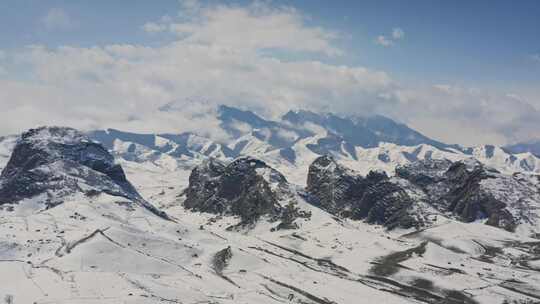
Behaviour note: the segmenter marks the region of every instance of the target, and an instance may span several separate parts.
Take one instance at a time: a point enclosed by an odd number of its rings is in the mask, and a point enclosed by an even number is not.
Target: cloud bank
[[[513,95],[504,95],[447,85],[420,87],[404,87],[386,72],[360,66],[336,65],[320,59],[343,56],[347,52],[337,46],[342,33],[307,23],[308,18],[295,8],[256,2],[246,6],[232,5],[203,5],[196,1],[182,1],[178,12],[140,26],[149,35],[170,35],[174,41],[158,46],[123,44],[98,45],[88,48],[65,46],[50,49],[43,46],[30,46],[15,53],[2,52],[12,64],[4,74],[0,74],[0,129],[3,134],[15,133],[36,125],[51,124],[68,125],[84,129],[111,127],[143,132],[173,132],[194,131],[218,139],[226,136],[219,133],[214,115],[216,105],[225,104],[251,109],[262,115],[275,117],[291,109],[305,109],[362,115],[380,113],[401,120],[438,139],[464,144],[479,143],[504,143],[536,136],[534,122],[540,120],[538,111],[525,101]],[[403,39],[405,33],[396,27],[390,35],[392,41]],[[23,77],[8,77],[16,73],[9,68],[25,67]]]

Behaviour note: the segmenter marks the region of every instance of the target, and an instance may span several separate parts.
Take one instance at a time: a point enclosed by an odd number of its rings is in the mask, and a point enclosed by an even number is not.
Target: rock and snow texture
[[[9,160],[11,154],[16,143],[17,137],[18,136],[8,136],[4,137],[0,137],[0,170],[2,170],[5,166]]]
[[[189,186],[185,192],[184,206],[190,210],[199,211],[221,215],[238,215],[242,221],[238,225],[246,225],[255,224],[262,216],[266,216],[272,221],[281,221],[277,227],[279,229],[297,227],[295,222],[296,217],[309,217],[296,209],[298,196],[283,175],[259,160],[247,157],[242,157],[226,165],[214,159],[210,159],[193,169],[189,179]]]
[[[508,166],[501,151],[482,148],[469,151],[446,145],[435,148],[435,143],[377,143],[372,146],[347,145],[355,137],[336,143],[338,123],[322,129],[305,122],[310,133],[302,133],[292,124],[285,128],[243,112],[232,112],[222,128],[235,128],[239,120],[257,127],[237,137],[248,141],[213,147],[212,141],[183,139],[158,135],[132,137],[104,132],[110,136],[100,140],[117,158],[79,132],[63,128],[45,128],[29,132],[28,140],[0,139],[0,163],[6,174],[1,183],[40,177],[43,182],[26,184],[32,189],[44,190],[35,197],[18,199],[25,193],[14,195],[0,207],[0,300],[9,303],[232,303],[456,303],[534,303],[540,301],[540,243],[538,239],[539,191],[540,180],[533,170]],[[421,215],[423,226],[389,225],[396,194],[412,204],[400,209],[408,215]],[[18,158],[16,144],[28,144],[28,149],[36,152],[35,162],[32,154]],[[147,200],[175,220],[164,219],[145,205]],[[385,125],[369,123],[371,128],[382,134],[393,129]],[[507,220],[505,211],[510,212],[514,232],[505,230]],[[251,209],[258,200],[252,197],[261,199],[268,208]],[[295,223],[289,229],[276,229],[281,222]],[[320,162],[314,169],[308,182],[309,167],[318,158]],[[193,213],[188,198],[203,208]],[[493,213],[498,226],[485,225]],[[257,155],[241,157],[244,148]],[[213,202],[224,209],[205,209]],[[537,165],[524,155],[529,169]],[[233,207],[238,201],[243,208],[235,212]],[[129,180],[133,187],[123,187],[125,181]],[[238,226],[245,218],[250,225]],[[384,135],[386,142],[397,138]],[[440,166],[426,164],[440,160]],[[323,152],[333,156],[320,158]]]
[[[414,227],[419,228],[424,225],[423,215],[414,208],[412,199],[403,187],[393,181],[383,172],[372,171],[365,177],[351,171],[338,163],[330,156],[321,156],[313,162],[309,169],[307,184],[307,191],[314,199],[314,204],[331,213],[341,217],[346,217],[354,219],[366,219],[368,223],[380,224],[392,229],[398,227],[406,229]]]
[[[143,199],[127,179],[121,166],[115,162],[114,157],[101,145],[92,141],[87,137],[75,129],[60,127],[42,127],[37,129],[32,129],[22,134],[15,144],[10,158],[0,176],[0,205],[23,205],[29,201],[41,201],[42,205],[35,205],[39,209],[48,209],[63,203],[66,198],[80,193],[88,197],[104,193],[126,199],[139,204],[151,211],[166,218],[166,215],[158,210]]]
[[[220,133],[229,135],[229,139],[216,141],[191,133],[167,134],[137,134],[110,129],[103,131],[89,132],[89,137],[100,142],[117,156],[128,161],[149,164],[172,171],[183,170],[189,171],[209,156],[226,162],[241,156],[255,157],[265,162],[285,175],[291,183],[305,185],[305,175],[311,163],[321,155],[330,155],[351,168],[365,175],[373,170],[383,170],[392,176],[395,168],[418,160],[433,159],[444,159],[455,161],[473,158],[504,173],[524,172],[534,174],[540,174],[540,159],[533,154],[524,150],[512,150],[520,153],[510,153],[511,150],[488,145],[468,148],[445,144],[431,139],[403,125],[381,116],[369,117],[341,117],[331,114],[320,114],[307,111],[291,111],[278,120],[270,120],[264,119],[252,112],[224,106],[219,108],[217,119],[222,123]]]
[[[517,231],[533,236],[540,231],[540,189],[537,182],[539,176],[518,173],[510,175],[501,173],[496,170],[489,168],[476,161],[462,162],[452,162],[445,160],[424,160],[396,168],[396,177],[407,180],[410,184],[419,189],[425,194],[423,200],[440,212],[450,212],[463,222],[485,221],[486,224],[512,231]]]
[[[238,222],[237,217],[187,211],[182,205],[183,198],[177,198],[184,190],[178,188],[176,179],[165,181],[158,187],[145,181],[161,178],[161,172],[148,171],[142,164],[139,171],[133,165],[129,176],[144,197],[149,197],[178,221],[166,221],[142,208],[134,208],[118,202],[118,197],[103,194],[93,197],[77,196],[54,208],[21,216],[16,211],[0,210],[0,299],[10,298],[13,303],[111,303],[311,303],[453,303],[534,303],[540,298],[538,263],[540,241],[480,223],[463,223],[439,214],[435,224],[419,231],[396,229],[389,231],[380,226],[334,216],[303,201],[298,202],[299,206],[312,212],[311,220],[303,222],[297,229],[270,231],[274,224],[261,220],[251,229],[240,232],[226,229]]]

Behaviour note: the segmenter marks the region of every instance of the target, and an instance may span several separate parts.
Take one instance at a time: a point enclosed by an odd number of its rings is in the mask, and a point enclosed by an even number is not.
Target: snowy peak
[[[344,117],[329,113],[321,114],[308,111],[290,111],[281,118],[285,121],[298,126],[309,124],[314,124],[341,138],[349,144],[366,148],[376,147],[381,142],[393,143],[406,146],[412,146],[422,144],[428,144],[440,148],[455,147],[433,140],[410,128],[404,124],[398,123],[391,119],[380,115],[362,117],[360,116]]]
[[[540,173],[540,159],[531,153],[529,152],[511,154],[506,151],[506,149],[490,145],[485,145],[476,147],[470,149],[471,156],[485,164],[492,167],[508,171],[521,172],[519,171],[525,172]]]
[[[252,137],[265,142],[274,149],[286,148],[291,146],[299,139],[314,135],[313,133],[303,128],[298,128],[282,122],[264,119],[253,112],[226,106],[220,106],[218,118],[221,122],[221,127],[234,138],[238,138],[249,134]]]
[[[536,157],[540,157],[540,140],[535,140],[537,141],[532,141],[514,144],[512,145],[505,146],[504,149],[510,153],[520,154],[521,153],[530,153],[536,156]]]
[[[143,200],[127,179],[121,166],[115,162],[114,157],[101,145],[90,140],[86,135],[72,128],[58,127],[41,127],[23,133],[14,148],[10,159],[0,177],[0,204],[17,204],[24,200],[34,199],[45,208],[50,208],[60,204],[69,196],[80,194],[90,197],[104,193],[113,196],[122,197],[137,203],[159,216],[165,217],[165,215]]]
[[[417,228],[429,226],[433,223],[432,215],[448,216],[450,214],[456,219],[467,223],[480,222],[512,232],[516,231],[526,236],[534,236],[540,232],[540,217],[535,211],[540,207],[540,190],[536,176],[521,174],[508,175],[486,166],[472,158],[459,161],[451,161],[447,159],[429,159],[419,160],[396,167],[394,177],[388,177],[385,173],[371,171],[365,177],[349,169],[330,156],[321,156],[310,165],[306,190],[313,204],[339,217],[365,221],[369,223],[383,225],[390,229],[397,228]]]
[[[22,134],[20,140],[18,140],[13,150],[10,160],[2,172],[2,177],[7,179],[15,177],[24,172],[33,170],[43,165],[47,165],[59,161],[77,163],[106,175],[122,182],[125,177],[120,167],[114,164],[114,159],[105,148],[100,145],[93,142],[86,136],[74,129],[57,127],[42,127],[37,129],[32,129]]]
[[[228,134],[230,138],[217,141],[192,133],[138,134],[110,129],[103,131],[90,132],[89,137],[100,142],[117,156],[126,160],[141,163],[150,163],[158,167],[164,167],[170,170],[191,169],[205,159],[211,157],[226,161],[242,156],[251,156],[262,160],[279,170],[296,183],[304,183],[307,170],[313,160],[322,155],[331,155],[348,166],[364,174],[372,170],[382,170],[392,176],[396,166],[403,165],[419,160],[428,159],[447,159],[453,161],[475,158],[488,166],[509,174],[516,172],[540,173],[540,160],[530,153],[514,154],[508,153],[506,149],[488,145],[464,149],[456,145],[449,145],[433,140],[406,126],[383,116],[341,116],[329,113],[318,113],[307,111],[290,111],[277,120],[266,119],[251,111],[221,105],[216,113],[223,134]]]
[[[139,134],[111,129],[88,132],[88,136],[94,140],[101,143],[111,151],[120,157],[130,161],[141,162],[152,162],[160,166],[166,163],[177,162],[173,159],[183,160],[190,159],[199,159],[209,157],[225,159],[234,157],[234,152],[226,146],[215,142],[209,139],[189,132],[177,134]],[[177,163],[172,168],[183,165]]]
[[[184,203],[186,209],[222,215],[235,215],[240,217],[241,221],[238,226],[254,225],[261,217],[266,216],[272,222],[281,219],[281,223],[276,228],[281,229],[295,227],[294,220],[301,215],[294,206],[297,204],[295,191],[288,184],[284,176],[261,161],[250,157],[244,157],[235,160],[227,165],[212,159],[204,162],[192,170],[189,180],[189,186],[185,192],[186,196]],[[291,212],[298,215],[294,216]]]
[[[243,156],[254,157],[263,161],[281,172],[294,184],[305,185],[309,165],[320,155],[331,155],[345,165],[365,175],[374,170],[382,170],[392,177],[395,167],[420,160],[433,159],[460,161],[473,158],[506,174],[521,172],[540,174],[540,159],[529,153],[511,154],[506,149],[493,146],[482,146],[467,148],[442,143],[435,141],[408,127],[383,116],[341,116],[329,113],[318,113],[307,111],[290,111],[280,119],[272,120],[259,116],[254,112],[226,106],[221,106],[215,113],[220,122],[220,134],[228,134],[230,138],[217,140],[204,137],[194,133],[140,134],[110,129],[101,131],[90,132],[89,137],[101,143],[117,157],[132,163],[148,164],[149,170],[164,168],[169,172],[189,171],[180,178],[186,179],[191,169],[209,157],[219,159],[227,163],[233,159]]]
[[[331,157],[323,156],[316,159],[309,168],[307,187],[307,192],[315,198],[315,204],[327,211],[338,216],[357,220],[364,219],[369,223],[383,225],[390,229],[397,228],[419,228],[424,225],[423,214],[414,214],[413,201],[406,191],[398,184],[390,180],[385,173],[372,171],[365,177],[359,175],[339,164]]]
[[[416,162],[396,168],[396,177],[406,180],[419,189],[424,192],[427,203],[442,213],[451,212],[464,222],[482,221],[486,224],[510,231],[519,231],[526,235],[536,235],[540,230],[540,216],[535,212],[540,204],[539,186],[534,184],[535,176],[517,174],[511,175],[503,174],[496,170],[492,169],[473,159],[469,159],[465,161],[452,162],[447,160],[425,160]]]

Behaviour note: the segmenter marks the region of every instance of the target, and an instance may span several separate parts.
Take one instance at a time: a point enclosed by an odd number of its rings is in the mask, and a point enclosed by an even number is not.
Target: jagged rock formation
[[[348,217],[352,215],[354,208],[362,198],[365,189],[370,185],[388,177],[383,173],[373,173],[368,177],[364,178],[345,167],[339,164],[330,156],[321,156],[314,161],[309,168],[307,183],[307,191],[317,198],[317,202],[320,207],[334,214],[342,215]],[[358,210],[358,214],[363,213]]]
[[[396,168],[396,175],[409,181],[424,190],[429,198],[429,203],[442,212],[451,212],[459,217],[462,221],[471,222],[480,219],[487,219],[486,224],[512,231],[516,228],[517,222],[508,209],[506,203],[496,198],[491,188],[481,186],[484,180],[500,178],[499,172],[487,168],[476,162],[471,163],[429,160],[425,160]]]
[[[261,161],[248,157],[236,159],[227,166],[214,159],[210,159],[192,170],[189,180],[189,186],[186,191],[185,207],[191,210],[219,214],[235,215],[240,216],[242,225],[254,224],[262,216],[269,216],[271,220],[277,220],[281,218],[282,222],[277,228],[294,228],[294,219],[308,216],[294,208],[296,202],[292,191],[284,176]]]
[[[307,191],[314,199],[314,203],[323,209],[335,215],[356,219],[365,219],[368,223],[381,224],[390,229],[398,227],[407,228],[424,226],[427,221],[429,212],[425,212],[426,207],[433,208],[442,214],[450,213],[463,222],[472,222],[478,220],[484,220],[486,224],[513,232],[520,223],[529,227],[524,229],[533,235],[537,232],[540,216],[534,211],[540,200],[540,190],[534,176],[520,174],[506,175],[489,168],[474,160],[459,162],[432,159],[420,160],[396,168],[394,178],[388,178],[384,173],[370,172],[365,178],[337,163],[331,156],[323,156],[316,159],[309,168]],[[409,193],[422,193],[413,199]]]
[[[103,193],[128,199],[140,204],[159,216],[165,217],[167,216],[148,203],[144,201],[127,179],[121,166],[115,163],[114,158],[103,146],[90,140],[87,136],[72,128],[56,127],[43,127],[35,129],[31,129],[21,135],[14,148],[10,159],[0,177],[0,204],[15,204],[25,199],[29,199],[41,196],[46,208],[50,208],[62,203],[64,198],[75,193],[82,193],[88,196],[92,196]]]
[[[390,229],[398,227],[406,228],[423,226],[423,222],[420,217],[413,216],[409,211],[413,203],[406,191],[397,184],[391,181],[385,173],[372,171],[365,178],[359,175],[337,163],[331,156],[321,156],[312,163],[309,169],[307,185],[307,192],[314,197],[317,205],[323,209],[335,215],[357,219],[365,219],[370,223],[382,224]]]
[[[220,275],[222,275],[223,271],[227,266],[229,262],[229,261],[232,257],[233,256],[231,247],[230,246],[226,248],[217,252],[214,256],[212,260],[212,268]]]
[[[357,209],[359,213],[355,214],[354,218],[366,218],[368,223],[380,224],[385,226],[389,229],[398,228],[409,228],[414,227],[418,228],[424,225],[423,218],[412,214],[410,209],[413,205],[413,201],[404,189],[389,180],[379,182],[367,187]]]

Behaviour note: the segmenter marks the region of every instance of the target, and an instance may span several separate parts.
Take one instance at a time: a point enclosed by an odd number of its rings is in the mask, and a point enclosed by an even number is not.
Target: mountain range
[[[142,134],[111,129],[82,132],[68,127],[39,127],[17,135],[0,138],[0,299],[7,303],[367,303],[538,303],[540,297],[540,161],[534,144],[503,147],[488,145],[465,147],[435,141],[404,125],[382,116],[352,117],[306,111],[291,111],[272,121],[249,111],[221,105],[215,117],[227,138],[218,140],[190,132],[171,134]]]
[[[132,161],[150,161],[161,166],[173,165],[173,168],[209,157],[228,160],[241,156],[251,156],[263,160],[282,172],[290,179],[298,184],[304,184],[308,166],[317,156],[331,155],[362,173],[367,173],[373,169],[382,169],[391,174],[396,166],[423,159],[438,159],[461,160],[472,158],[507,173],[518,172],[540,173],[540,162],[537,156],[525,149],[511,154],[509,147],[498,147],[491,145],[482,145],[474,147],[465,147],[443,143],[429,138],[403,124],[382,116],[360,117],[343,117],[329,113],[320,114],[307,111],[290,111],[276,121],[264,119],[252,112],[222,105],[216,114],[223,132],[229,135],[229,139],[225,141],[216,141],[191,132],[175,134],[138,134],[111,129],[88,132],[89,137],[101,143],[121,158]]]

